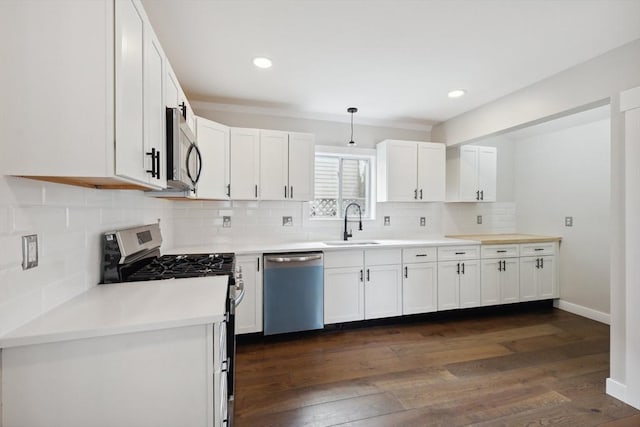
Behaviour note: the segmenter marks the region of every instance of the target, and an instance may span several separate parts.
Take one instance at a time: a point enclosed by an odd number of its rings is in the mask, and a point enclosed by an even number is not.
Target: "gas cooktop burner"
[[[126,278],[127,281],[154,280],[168,278],[183,278],[209,276],[227,274],[232,274],[234,271],[234,254],[190,254],[186,255],[166,255],[156,258],[133,273]]]

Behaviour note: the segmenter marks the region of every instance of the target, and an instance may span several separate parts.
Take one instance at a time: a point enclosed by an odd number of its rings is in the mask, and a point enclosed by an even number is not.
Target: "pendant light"
[[[351,137],[349,142],[348,143],[349,146],[355,146],[356,144],[354,140],[353,139],[353,114],[357,112],[359,110],[355,107],[350,107],[346,110],[351,114]]]

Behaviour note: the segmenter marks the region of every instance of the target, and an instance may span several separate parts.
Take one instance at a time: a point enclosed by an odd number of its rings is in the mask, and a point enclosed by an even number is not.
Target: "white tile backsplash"
[[[166,245],[172,246],[174,204],[170,201],[148,197],[140,191],[112,190],[99,190],[4,176],[0,176],[0,334],[7,332],[91,287],[97,285],[100,279],[101,235],[107,231],[161,220],[162,235]],[[39,246],[39,266],[24,272],[21,267],[22,251],[20,237],[25,234],[37,234]]]

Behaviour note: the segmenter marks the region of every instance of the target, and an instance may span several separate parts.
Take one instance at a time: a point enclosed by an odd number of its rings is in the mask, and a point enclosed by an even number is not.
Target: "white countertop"
[[[343,245],[331,245],[321,241],[295,242],[273,243],[254,243],[248,244],[244,243],[195,246],[185,246],[172,248],[168,250],[164,250],[163,253],[168,254],[199,253],[216,253],[233,252],[237,255],[263,253],[319,251],[326,251],[356,249],[370,249],[396,247],[452,246],[465,245],[479,245],[480,242],[473,240],[469,240],[441,237],[440,238],[426,239],[397,240],[385,239],[359,239],[349,240],[355,244]],[[358,244],[358,242],[373,242],[377,242],[377,244]],[[335,242],[341,242],[336,239]]]
[[[219,322],[224,319],[228,282],[228,276],[134,282],[99,285],[47,312],[27,324],[0,337],[0,348],[37,344],[126,333],[147,331]]]

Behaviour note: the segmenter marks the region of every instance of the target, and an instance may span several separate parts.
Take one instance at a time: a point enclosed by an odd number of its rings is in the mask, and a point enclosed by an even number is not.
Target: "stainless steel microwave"
[[[196,191],[197,184],[202,170],[202,157],[197,145],[195,136],[187,124],[184,116],[179,108],[166,108],[167,148],[167,187],[171,189],[182,190]]]

